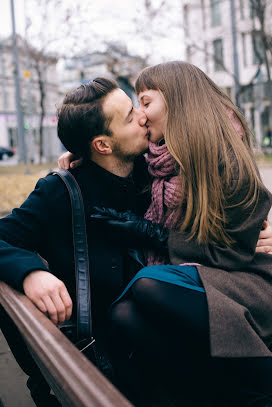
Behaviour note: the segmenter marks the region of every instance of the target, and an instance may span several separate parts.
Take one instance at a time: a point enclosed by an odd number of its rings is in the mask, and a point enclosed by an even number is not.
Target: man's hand
[[[272,254],[272,228],[267,221],[264,221],[263,228],[263,229],[260,233],[258,242],[257,243],[256,252],[261,252],[265,253]]]
[[[74,154],[70,152],[64,152],[58,159],[58,165],[59,169],[62,169],[67,170],[70,168],[75,168],[81,165],[82,164],[82,160],[81,158],[76,160]]]
[[[54,324],[61,323],[70,318],[72,313],[72,301],[68,292],[63,282],[53,275],[45,271],[38,270],[30,273],[23,281],[23,286],[25,294],[37,307],[41,312],[46,313]]]
[[[100,227],[104,227],[105,231],[113,235],[115,239],[119,239],[130,248],[143,248],[141,247],[156,249],[164,249],[168,250],[167,243],[169,231],[158,224],[152,222],[134,214],[129,210],[125,212],[118,212],[114,209],[110,208],[105,208],[93,207],[91,211],[90,218],[93,221],[99,222]]]

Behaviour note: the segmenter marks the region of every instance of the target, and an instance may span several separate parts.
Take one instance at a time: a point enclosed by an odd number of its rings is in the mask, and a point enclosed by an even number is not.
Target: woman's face
[[[138,97],[140,108],[145,114],[147,118],[146,127],[147,125],[150,136],[150,141],[154,143],[159,143],[163,139],[166,127],[167,115],[166,106],[163,98],[160,92],[156,90],[145,90],[139,93]]]

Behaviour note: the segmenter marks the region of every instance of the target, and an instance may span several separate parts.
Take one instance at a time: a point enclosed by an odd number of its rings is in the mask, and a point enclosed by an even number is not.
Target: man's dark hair
[[[96,78],[88,83],[80,86],[75,90],[66,95],[62,104],[58,109],[57,113],[58,117],[58,136],[61,141],[68,151],[70,151],[79,156],[87,158],[90,153],[90,141],[95,137],[101,134],[111,135],[109,128],[110,123],[112,118],[106,117],[103,111],[103,102],[105,97],[111,92],[119,87],[116,81],[104,78]]]

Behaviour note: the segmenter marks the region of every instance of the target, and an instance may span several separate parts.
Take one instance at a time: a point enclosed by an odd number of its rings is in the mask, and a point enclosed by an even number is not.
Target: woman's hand
[[[77,167],[81,165],[82,163],[82,158],[76,160],[75,157],[76,156],[72,153],[67,151],[68,152],[63,153],[58,159],[58,165],[59,169],[62,169],[67,170],[70,168],[72,169]]]
[[[260,233],[258,242],[257,243],[256,252],[272,254],[272,228],[269,224],[268,221],[264,221],[263,228],[263,229]]]

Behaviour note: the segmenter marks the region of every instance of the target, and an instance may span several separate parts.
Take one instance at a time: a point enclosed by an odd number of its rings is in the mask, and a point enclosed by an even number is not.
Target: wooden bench
[[[0,281],[0,302],[6,311],[13,320],[26,342],[33,357],[62,406],[66,407],[132,407],[132,405],[98,370],[95,366],[80,353],[77,349],[46,316],[40,312],[26,296],[17,292],[4,283]]]

